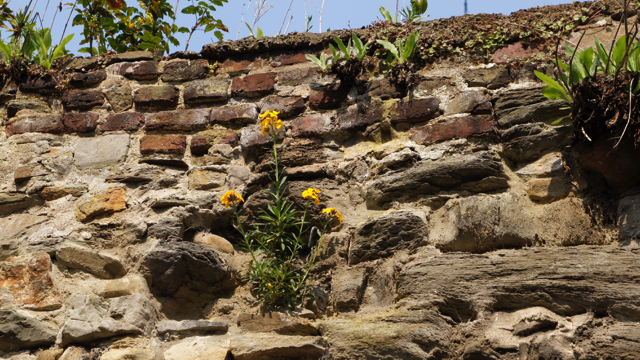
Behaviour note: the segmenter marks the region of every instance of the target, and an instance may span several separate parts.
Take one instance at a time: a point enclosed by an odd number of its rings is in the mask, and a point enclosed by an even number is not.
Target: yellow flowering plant
[[[245,231],[241,222],[239,205],[244,201],[241,195],[231,189],[222,196],[221,201],[224,207],[233,207],[237,230],[243,235],[244,249],[253,257],[245,280],[252,285],[254,294],[265,306],[273,308],[283,306],[294,308],[301,303],[304,298],[310,297],[309,291],[311,287],[307,282],[311,270],[315,264],[321,243],[316,236],[322,237],[329,223],[337,217],[342,223],[342,216],[333,208],[318,220],[322,229],[310,225],[310,207],[320,204],[320,190],[311,187],[300,194],[305,201],[302,209],[297,209],[294,203],[289,199],[287,178],[284,174],[286,168],[281,164],[278,155],[277,143],[280,137],[278,130],[284,127],[277,111],[267,111],[260,115],[262,133],[271,137],[273,146],[270,161],[273,173],[271,178],[272,187],[266,190],[272,203],[261,209],[256,221],[251,226],[251,230]],[[308,254],[305,259],[302,255],[303,252]]]

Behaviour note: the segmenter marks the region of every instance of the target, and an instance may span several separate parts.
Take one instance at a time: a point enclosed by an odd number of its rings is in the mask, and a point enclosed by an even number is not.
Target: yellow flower
[[[332,216],[336,216],[339,220],[340,224],[341,222],[342,224],[343,218],[340,212],[335,208],[327,208],[321,211]]]
[[[221,203],[227,208],[232,205],[234,201],[238,203],[244,202],[244,200],[241,195],[237,193],[233,190],[228,190],[221,198]]]
[[[275,129],[281,129],[283,125],[282,121],[277,116],[281,113],[277,111],[268,111],[268,110],[259,116],[262,120],[261,125],[261,131],[263,135],[268,135],[272,136],[275,135]]]
[[[320,202],[318,195],[321,191],[317,189],[313,188],[308,188],[307,190],[303,191],[302,196],[305,199],[313,199],[315,204],[319,204]]]

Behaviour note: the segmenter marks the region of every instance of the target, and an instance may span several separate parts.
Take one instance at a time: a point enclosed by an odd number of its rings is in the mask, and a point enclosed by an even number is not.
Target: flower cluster
[[[343,219],[342,214],[335,208],[327,208],[321,211],[326,214],[327,214],[332,217],[334,216],[338,218],[340,223],[342,223]]]
[[[315,204],[319,204],[320,202],[318,195],[321,191],[317,189],[313,188],[308,188],[307,190],[303,191],[302,196],[304,199],[308,199],[313,200]]]
[[[261,125],[261,129],[263,136],[268,134],[273,137],[276,133],[276,131],[282,128],[283,124],[282,120],[279,119],[278,116],[281,113],[277,111],[266,111],[259,116],[262,120]]]
[[[229,208],[234,202],[239,203],[244,202],[244,200],[241,195],[237,193],[233,190],[228,190],[230,191],[225,192],[221,199],[221,203],[227,208]]]

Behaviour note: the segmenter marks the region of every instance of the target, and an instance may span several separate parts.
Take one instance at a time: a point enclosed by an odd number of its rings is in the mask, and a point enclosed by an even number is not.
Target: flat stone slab
[[[228,324],[221,322],[217,322],[194,320],[187,320],[179,321],[167,320],[165,321],[160,321],[156,326],[157,330],[159,334],[170,333],[188,333],[192,332],[213,333],[226,333],[228,329]]]
[[[108,166],[123,161],[125,158],[129,149],[130,139],[129,135],[113,134],[115,135],[106,135],[101,137],[87,138],[81,138],[76,147],[74,155],[75,159],[75,163],[78,168],[86,168]]]

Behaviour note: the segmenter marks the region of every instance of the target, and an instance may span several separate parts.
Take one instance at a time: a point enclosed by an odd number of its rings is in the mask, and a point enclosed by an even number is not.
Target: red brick
[[[106,79],[107,75],[105,70],[96,71],[87,73],[77,73],[72,76],[70,80],[70,85],[71,85],[77,88],[82,88],[93,87],[99,84]]]
[[[391,123],[408,122],[413,123],[426,121],[440,116],[439,107],[439,100],[434,97],[410,101],[398,101],[391,112]]]
[[[199,133],[192,137],[190,148],[192,155],[199,156],[207,154],[209,149],[214,145],[219,144],[227,144],[233,147],[237,146],[238,142],[238,134],[229,129],[214,129]]]
[[[207,60],[203,59],[197,60],[177,60],[165,63],[163,73],[161,79],[166,82],[177,82],[201,79],[207,76],[209,72],[209,64]]]
[[[92,90],[73,90],[65,92],[61,100],[65,110],[77,110],[84,111],[89,110],[94,107],[103,105],[105,101],[105,97],[100,89],[94,89]]]
[[[302,53],[298,53],[294,54],[283,54],[276,57],[270,65],[273,67],[276,67],[289,65],[307,62],[310,61],[306,58],[306,54]]]
[[[255,124],[258,120],[259,115],[257,106],[253,104],[242,104],[236,105],[216,108],[213,108],[211,112],[211,122],[214,124]]]
[[[179,96],[179,90],[177,87],[169,85],[157,85],[155,86],[145,86],[138,89],[134,92],[134,101],[137,111],[149,111],[150,109],[161,108],[170,108],[178,106]]]
[[[95,130],[99,116],[93,113],[68,113],[63,115],[62,116],[62,121],[65,128],[65,132],[70,133],[82,133],[91,132]]]
[[[295,96],[283,97],[275,95],[272,95],[265,98],[261,101],[260,106],[263,111],[269,110],[270,111],[276,111],[280,112],[280,118],[285,119],[304,112],[306,108],[305,103],[303,98]]]
[[[167,153],[182,154],[186,151],[186,135],[145,135],[140,142],[140,150],[141,154]]]
[[[229,59],[218,65],[217,72],[220,73],[228,73],[232,76],[248,73],[251,69],[255,68],[260,67],[262,63],[262,59],[259,57],[252,59],[235,60]]]
[[[497,135],[494,130],[495,122],[491,116],[485,115],[481,116],[473,116],[457,117],[445,122],[428,125],[411,129],[410,139],[418,143],[426,144],[430,144],[435,142],[461,138],[468,138],[474,136],[486,136],[493,137]]]
[[[187,131],[201,129],[205,128],[209,123],[210,109],[194,109],[190,110],[183,110],[167,111],[146,115],[145,128],[148,130],[172,130]]]
[[[329,132],[331,128],[331,120],[328,116],[322,115],[309,115],[297,119],[291,122],[291,135],[294,137],[310,137],[317,136],[325,134]]]
[[[64,126],[60,115],[33,115],[31,116],[26,116],[17,118],[7,125],[6,129],[7,135],[19,134],[33,132],[59,134],[64,133]]]
[[[153,61],[142,61],[144,62],[127,63],[123,63],[118,65],[118,73],[130,79],[139,80],[155,80],[159,77],[160,73],[157,62]]]
[[[231,90],[233,96],[257,97],[267,95],[274,91],[276,73],[262,73],[260,74],[247,75],[241,78],[233,78]]]
[[[349,92],[349,88],[346,86],[341,86],[338,84],[334,84],[329,86],[324,90],[320,91],[311,91],[309,98],[309,106],[313,109],[335,109],[340,107],[344,101],[346,101]]]
[[[129,112],[114,114],[108,116],[104,124],[102,124],[97,128],[101,131],[136,131],[144,125],[145,121],[145,115],[141,113]]]

